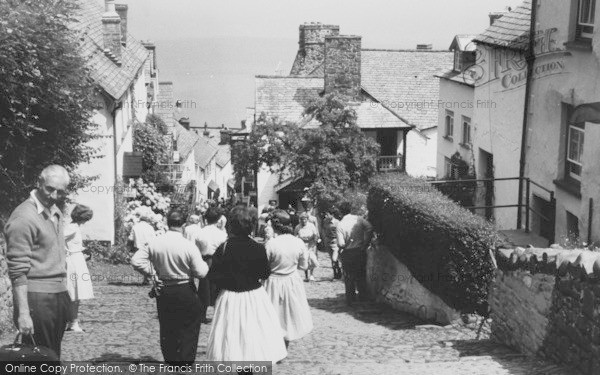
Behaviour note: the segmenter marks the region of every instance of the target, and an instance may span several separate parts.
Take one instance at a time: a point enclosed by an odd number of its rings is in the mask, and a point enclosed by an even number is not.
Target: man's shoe
[[[201,320],[201,323],[204,324],[209,324],[213,321],[212,320],[211,318],[205,318]]]
[[[316,280],[314,276],[311,275],[309,278],[309,281],[315,281]]]
[[[74,322],[67,327],[67,331],[70,332],[84,332],[84,330],[80,327],[78,322]]]

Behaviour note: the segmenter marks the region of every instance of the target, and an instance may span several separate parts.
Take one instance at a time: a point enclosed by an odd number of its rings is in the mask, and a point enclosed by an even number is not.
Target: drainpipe
[[[535,37],[538,0],[532,0],[530,25],[528,49],[526,57],[527,65],[527,70],[523,118],[522,133],[520,158],[519,167],[518,209],[517,224],[517,229],[521,229],[522,225],[522,208],[523,198],[524,180],[526,160],[526,150],[528,123],[529,101],[532,82],[533,68],[535,60]],[[529,210],[528,206],[526,209]]]
[[[114,184],[116,185],[118,181],[117,160],[117,156],[118,152],[117,147],[117,141],[116,118],[116,111],[122,108],[123,103],[121,101],[116,103],[114,108],[111,112],[112,121],[113,125],[113,157],[114,179]],[[118,220],[114,220],[114,231],[113,242],[116,243],[119,223]],[[117,189],[115,185],[113,188],[113,199],[115,203],[117,200]]]

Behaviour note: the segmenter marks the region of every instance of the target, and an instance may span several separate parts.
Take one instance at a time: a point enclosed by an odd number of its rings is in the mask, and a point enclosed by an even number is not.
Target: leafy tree
[[[166,177],[164,167],[160,164],[165,164],[169,162],[170,157],[169,152],[169,143],[167,139],[167,126],[161,118],[151,114],[147,116],[145,123],[136,124],[134,132],[133,147],[134,151],[142,153],[142,165],[143,171],[142,178],[146,181],[160,185],[158,189],[162,191],[171,189],[169,181]]]
[[[77,35],[68,27],[74,20],[76,2],[61,0],[33,1],[2,0],[0,4],[0,46],[0,98],[0,200],[3,211],[8,211],[21,201],[34,186],[41,169],[50,164],[61,164],[72,172],[78,164],[89,160],[95,152],[87,143],[93,136],[91,131],[95,125],[90,120],[96,104],[94,100],[94,86],[84,61],[79,53]],[[86,180],[75,176],[74,181],[76,186]]]
[[[356,113],[348,104],[345,98],[331,94],[314,99],[305,111],[306,118],[315,120],[320,124],[313,127],[311,122],[302,126],[290,123],[282,123],[276,120],[269,120],[263,113],[254,126],[247,142],[235,144],[233,152],[235,173],[240,177],[256,171],[263,166],[270,168],[272,172],[282,172],[280,178],[290,176],[307,179],[310,183],[309,193],[320,206],[342,199],[345,191],[363,186],[376,171],[376,163],[379,152],[379,145],[373,140],[365,136],[356,123],[357,118]]]

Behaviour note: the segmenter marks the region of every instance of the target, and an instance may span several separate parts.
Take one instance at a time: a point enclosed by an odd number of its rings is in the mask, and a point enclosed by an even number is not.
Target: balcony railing
[[[378,172],[389,172],[393,171],[402,172],[405,170],[404,165],[404,155],[395,155],[393,156],[379,156],[377,163],[377,168]]]

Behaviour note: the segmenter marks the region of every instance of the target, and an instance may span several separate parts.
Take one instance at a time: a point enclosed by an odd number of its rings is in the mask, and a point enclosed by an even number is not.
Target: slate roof
[[[218,145],[218,152],[216,158],[216,164],[220,167],[224,167],[231,159],[231,150],[229,145]]]
[[[317,97],[323,90],[324,82],[323,77],[279,76],[256,76],[255,95],[255,112],[257,116],[263,112],[272,118],[276,117],[283,121],[296,122],[300,120],[305,109],[313,98]]]
[[[421,130],[429,129],[438,125],[439,82],[435,75],[440,74],[453,67],[453,53],[449,51],[393,50],[363,49],[361,60],[361,84],[366,91],[396,114]]]
[[[189,131],[179,123],[175,122],[175,134],[177,146],[177,150],[181,158],[184,159],[188,157],[188,156],[194,148],[200,137],[193,132]]]
[[[523,51],[527,49],[528,45],[530,28],[531,8],[531,0],[525,0],[522,4],[513,10],[504,14],[503,16],[495,20],[494,24],[487,28],[486,31],[476,37],[475,42],[496,47],[500,47]]]
[[[460,51],[476,51],[476,44],[472,41],[478,36],[471,34],[460,34],[455,36],[449,48],[451,50],[457,49]]]
[[[357,107],[358,125],[364,129],[388,127],[407,128],[414,125],[419,131],[438,126],[439,80],[435,77],[453,68],[453,52],[449,51],[395,50],[361,49],[361,86],[363,90],[363,102]],[[306,76],[256,76],[255,112],[258,116],[263,112],[272,117],[277,117],[284,121],[297,122],[302,126],[318,126],[315,120],[300,117],[310,100],[324,90],[324,68],[322,63]]]
[[[219,150],[219,146],[216,140],[212,138],[207,137],[203,136],[198,136],[198,140],[194,146],[194,153],[196,165],[203,169],[206,169],[206,167],[211,161],[215,157]]]
[[[150,52],[138,41],[128,34],[126,42],[126,47],[122,47],[121,66],[119,66],[104,54],[102,16],[105,8],[99,3],[93,0],[78,0],[80,8],[76,17],[79,21],[72,26],[73,29],[81,32],[81,53],[86,59],[87,64],[91,71],[91,76],[111,97],[118,99],[122,97],[143,67]]]

